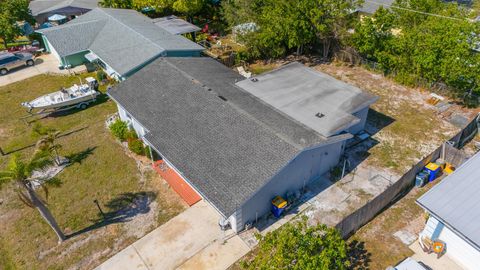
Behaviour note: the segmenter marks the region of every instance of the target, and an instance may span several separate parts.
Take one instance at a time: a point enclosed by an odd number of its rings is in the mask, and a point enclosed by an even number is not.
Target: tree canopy
[[[458,90],[459,94],[468,91],[479,91],[480,75],[480,54],[474,49],[480,45],[479,35],[479,24],[468,20],[468,11],[454,3],[445,3],[433,0],[398,0],[397,5],[413,8],[420,12],[412,12],[407,10],[392,8],[388,10],[381,8],[373,16],[358,23],[351,38],[352,44],[361,55],[370,60],[377,62],[385,73],[394,75],[399,81],[409,84],[428,83],[443,83]]]
[[[0,36],[3,40],[4,45],[6,48],[7,42],[11,42],[22,33],[20,28],[18,22],[26,21],[30,23],[34,21],[28,6],[29,6],[29,0],[0,0]]]
[[[145,8],[153,8],[157,13],[166,14],[170,13],[174,13],[182,15],[189,17],[196,15],[205,8],[207,4],[207,0],[103,0],[101,5],[105,7],[122,8],[132,8],[137,10],[141,10]]]
[[[260,237],[260,241],[257,249],[258,253],[253,260],[243,262],[242,267],[246,269],[270,269],[335,270],[340,270],[347,269],[350,264],[348,260],[347,250],[347,245],[337,230],[333,228],[329,228],[325,225],[307,226],[307,217],[303,217],[302,220],[288,223],[283,226],[279,229],[269,233],[264,237]]]
[[[282,0],[233,0],[223,2],[224,16],[231,27],[243,23],[256,23],[258,30],[244,35],[244,40],[254,57],[281,57],[295,48],[299,53],[305,47],[311,47],[317,44],[321,44],[323,49],[323,56],[327,58],[333,41],[340,41],[347,28],[348,24],[352,18],[352,11],[362,2],[358,0],[300,0],[296,1]]]

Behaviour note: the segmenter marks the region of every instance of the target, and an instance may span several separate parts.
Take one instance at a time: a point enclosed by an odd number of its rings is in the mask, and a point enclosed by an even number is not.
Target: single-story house
[[[466,269],[480,269],[480,162],[480,154],[479,152],[462,165],[452,174],[448,176],[417,200],[417,203],[429,213],[429,218],[425,226],[424,230],[420,233],[420,237],[427,237],[433,240],[443,240],[446,244],[446,255]]]
[[[63,15],[67,17],[71,17],[78,16],[84,14],[97,7],[100,0],[34,0],[29,2],[29,7],[33,15],[37,22],[41,24],[45,22],[50,15],[58,14]]]
[[[357,12],[361,15],[372,16],[380,7],[389,8],[394,4],[395,0],[365,0],[361,6],[357,8],[356,12]]]
[[[346,141],[352,137],[350,130],[357,131],[357,125],[363,125],[369,105],[376,101],[376,97],[326,75],[310,69],[298,63],[290,64],[270,73],[247,79],[211,58],[205,57],[159,58],[123,82],[108,91],[109,96],[117,103],[120,117],[131,125],[146,144],[161,156],[164,162],[177,173],[181,185],[188,186],[202,198],[211,204],[230,224],[235,231],[241,231],[247,223],[253,223],[271,210],[271,199],[278,195],[286,197],[290,194],[295,194],[311,181],[317,179],[337,165],[343,153]],[[286,81],[280,76],[290,76],[290,81]],[[290,98],[291,104],[282,102]],[[272,87],[278,90],[278,94],[274,93]],[[268,91],[265,95],[260,91]]]
[[[120,9],[97,8],[65,24],[50,28],[37,30],[42,36],[47,51],[53,54],[58,58],[61,68],[68,68],[90,62],[98,63],[111,77],[121,80],[126,78],[157,58],[163,56],[167,57],[200,56],[204,48],[199,45],[180,35],[175,35],[154,24],[151,19],[134,10]]]
[[[178,35],[197,32],[201,30],[201,28],[182,19],[174,15],[158,18],[153,19],[153,22],[158,26],[164,29],[173,34]]]

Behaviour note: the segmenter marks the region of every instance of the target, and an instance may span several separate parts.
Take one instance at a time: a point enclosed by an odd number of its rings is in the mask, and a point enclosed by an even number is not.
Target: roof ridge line
[[[88,46],[89,51],[92,52],[91,47],[94,42],[99,34],[100,34],[101,31],[106,27],[107,21],[106,19],[98,19],[100,20],[95,20],[99,22],[104,22],[103,26],[100,28],[92,39]]]
[[[253,116],[248,112],[231,102],[227,102],[228,106],[229,106],[235,110],[246,116],[251,120],[258,124],[270,132],[283,141],[294,147],[299,150],[306,148],[299,144],[292,141],[282,134],[276,131],[272,128]],[[194,80],[199,82],[201,81],[179,68],[165,58],[161,59],[163,60],[176,70],[180,72],[185,78]],[[235,84],[228,82],[228,84],[238,88]],[[206,87],[212,89],[218,96],[218,92],[214,91],[214,88]],[[208,85],[200,86],[200,87],[204,88]],[[251,95],[249,92],[245,94]]]
[[[95,20],[81,21],[83,22],[68,23],[52,27],[41,29],[35,30],[37,31],[41,30],[40,31],[44,32],[44,31],[48,32],[52,32],[58,30],[67,28],[79,25],[95,22],[101,21],[103,19],[93,19]],[[72,20],[71,22],[73,22]]]
[[[100,10],[109,17],[116,21],[127,28],[134,32],[137,36],[138,35],[144,39],[151,43],[155,46],[163,50],[164,51],[166,51],[166,49],[160,46],[154,42],[150,39],[139,33],[129,26],[124,23],[113,16],[105,12],[105,8],[98,7],[99,11]],[[137,11],[133,10],[128,10],[133,12],[138,13]],[[113,10],[115,9],[110,9]],[[142,16],[144,16],[143,14]]]

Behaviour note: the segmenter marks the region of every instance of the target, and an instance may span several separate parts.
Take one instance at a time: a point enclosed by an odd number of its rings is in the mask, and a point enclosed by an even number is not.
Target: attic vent
[[[227,100],[224,96],[219,95],[218,97],[224,101],[228,101]]]
[[[319,118],[323,118],[325,115],[322,113],[319,112],[314,115]]]
[[[251,78],[250,80],[253,82],[258,82],[258,78]]]

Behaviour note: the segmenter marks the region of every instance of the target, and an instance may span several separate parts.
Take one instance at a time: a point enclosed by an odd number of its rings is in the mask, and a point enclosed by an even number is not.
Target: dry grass
[[[350,67],[337,64],[323,64],[315,67],[319,70],[349,83],[378,96],[379,100],[370,107],[376,112],[370,112],[368,121],[367,130],[377,132],[373,136],[379,143],[369,150],[370,155],[367,161],[369,165],[388,169],[397,174],[402,174],[424,157],[439,146],[444,141],[452,137],[459,129],[441,118],[433,108],[425,102],[429,94],[421,89],[414,89],[402,86],[389,79],[360,67]]]
[[[85,110],[72,112],[58,117],[49,117],[39,121],[45,126],[53,127],[65,133],[74,131],[69,135],[63,137],[58,141],[62,145],[61,154],[72,158],[76,161],[57,176],[63,184],[59,187],[50,189],[48,205],[59,224],[67,234],[76,232],[99,223],[99,212],[92,200],[97,199],[105,210],[109,210],[106,204],[126,193],[137,194],[144,192],[153,192],[157,194],[156,204],[151,204],[151,210],[156,216],[152,224],[143,224],[150,230],[184,210],[184,205],[179,197],[167,186],[159,184],[162,180],[150,173],[142,183],[135,162],[113,138],[104,125],[106,116],[115,112],[116,108],[114,103],[103,98],[103,102],[99,102]],[[56,237],[35,210],[26,207],[14,196],[11,187],[6,186],[0,193],[0,200],[4,201],[0,208],[0,265],[7,269],[44,269],[91,268],[134,241],[136,237],[129,235],[125,227],[128,222],[108,225],[77,236],[60,245],[56,244]],[[0,122],[2,123],[0,133],[0,145],[4,152],[16,152],[25,157],[31,154],[36,139],[32,134],[32,126],[25,123],[18,118],[26,114],[20,103],[60,88],[78,82],[78,77],[52,76],[42,75],[0,88]],[[0,158],[0,168],[4,167],[9,158],[9,155]]]
[[[423,224],[424,220],[419,220],[424,218],[422,208],[415,203],[415,200],[431,188],[432,184],[430,184],[421,189],[414,189],[403,198],[380,214],[354,234],[349,240],[349,242],[356,241],[364,244],[365,248],[369,252],[368,260],[369,258],[368,269],[385,269],[389,266],[393,266],[408,257],[414,254],[409,248],[393,235],[396,232],[414,224]],[[417,230],[422,228],[414,228]]]

